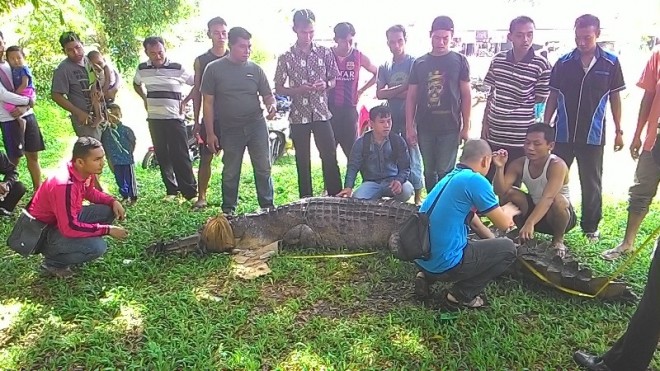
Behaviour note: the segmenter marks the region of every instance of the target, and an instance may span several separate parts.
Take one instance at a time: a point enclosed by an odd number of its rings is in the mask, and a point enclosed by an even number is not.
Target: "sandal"
[[[469,309],[480,309],[485,308],[488,306],[485,300],[479,294],[469,302],[459,302],[452,294],[448,292],[446,298],[447,302],[452,305],[456,306],[460,305]]]
[[[563,259],[564,258],[565,258],[567,251],[567,247],[562,243],[556,243],[558,244],[553,244],[549,247],[553,250],[555,250],[557,256],[558,256]]]
[[[617,247],[612,249],[604,251],[601,255],[601,258],[608,261],[612,261],[616,260],[620,258],[624,255],[628,253],[633,251],[632,249],[628,249],[622,250]]]
[[[585,238],[591,243],[595,243],[599,242],[600,237],[600,233],[599,231],[595,231],[595,232],[584,233]]]

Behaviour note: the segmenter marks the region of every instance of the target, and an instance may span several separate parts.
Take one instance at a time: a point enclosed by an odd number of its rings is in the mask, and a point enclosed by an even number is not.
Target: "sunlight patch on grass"
[[[400,350],[411,355],[420,355],[426,352],[426,348],[419,336],[408,328],[398,325],[393,325],[388,328],[389,337],[393,345]]]
[[[282,362],[277,367],[284,370],[317,370],[321,371],[330,369],[329,363],[318,354],[311,350],[310,347],[305,346],[304,348],[291,351]],[[299,344],[299,347],[304,346],[303,344]]]

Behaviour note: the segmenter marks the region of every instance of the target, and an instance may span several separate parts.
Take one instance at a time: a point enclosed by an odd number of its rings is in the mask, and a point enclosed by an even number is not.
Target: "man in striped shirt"
[[[163,39],[159,37],[149,37],[144,40],[143,45],[149,60],[139,65],[134,78],[134,89],[143,100],[147,114],[147,119],[155,153],[159,163],[161,174],[167,193],[166,200],[173,200],[179,191],[188,200],[193,200],[197,195],[197,185],[193,174],[192,165],[187,146],[187,135],[183,118],[182,107],[182,89],[184,84],[194,86],[194,76],[186,71],[181,64],[170,61],[167,57]],[[146,86],[146,94],[142,86]]]
[[[535,25],[533,20],[526,16],[520,16],[510,22],[508,38],[514,46],[511,50],[501,52],[494,57],[485,78],[484,83],[490,86],[491,90],[484,114],[481,138],[488,141],[494,152],[503,149],[508,152],[509,160],[507,166],[516,159],[524,156],[524,145],[527,129],[535,123],[535,104],[545,101],[549,94],[550,65],[546,58],[536,54],[532,47]],[[495,174],[495,167],[492,165],[487,177],[491,182]]]

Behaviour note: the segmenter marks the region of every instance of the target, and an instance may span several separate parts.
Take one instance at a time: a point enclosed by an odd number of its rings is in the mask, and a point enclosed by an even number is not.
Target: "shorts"
[[[523,228],[522,227],[532,213],[536,205],[534,203],[532,198],[530,194],[526,194],[526,197],[528,205],[528,210],[525,216],[519,215],[514,217],[514,221],[519,228]],[[552,235],[554,234],[553,228],[547,220],[547,213],[541,220],[537,222],[533,229],[537,232]],[[577,223],[577,217],[572,204],[569,203],[569,221],[567,226],[564,232],[567,233],[575,227]]]
[[[200,157],[209,157],[213,155],[213,154],[208,148],[206,144],[206,133],[205,124],[202,122],[200,125],[200,132],[199,132],[201,140],[200,147]],[[219,142],[220,142],[218,139],[218,145],[220,148],[218,148],[218,153],[221,149],[220,145]],[[217,136],[218,131],[216,127],[215,132]]]
[[[26,122],[25,129],[25,134],[21,133],[19,125],[15,120],[1,123],[1,129],[3,138],[3,142],[7,155],[11,159],[16,159],[22,157],[25,152],[32,153],[39,152],[45,150],[45,146],[42,134],[34,113],[23,117]]]
[[[72,118],[71,120],[74,131],[77,137],[91,137],[96,139],[100,141],[103,129],[99,126],[94,127],[90,125],[80,125]]]

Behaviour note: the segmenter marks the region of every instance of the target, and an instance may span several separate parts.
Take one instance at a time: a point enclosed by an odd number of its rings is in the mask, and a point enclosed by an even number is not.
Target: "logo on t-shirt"
[[[350,71],[353,71],[355,68],[355,62],[353,61],[347,61],[346,64],[346,69]]]
[[[428,76],[428,91],[427,95],[428,99],[428,107],[440,107],[442,104],[442,95],[444,88],[444,76],[439,70],[435,70],[430,72]]]

